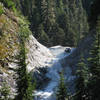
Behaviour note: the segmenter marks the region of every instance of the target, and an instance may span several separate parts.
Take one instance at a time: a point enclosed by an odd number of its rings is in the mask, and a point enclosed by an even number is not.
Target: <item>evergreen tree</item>
[[[58,87],[58,89],[56,95],[57,100],[66,100],[67,96],[67,90],[66,86],[64,82],[64,77],[63,72],[61,72],[60,77],[60,81]]]
[[[76,46],[80,40],[82,38],[86,36],[89,28],[88,26],[87,17],[85,10],[83,9],[82,2],[81,0],[65,0],[67,1],[63,1],[63,7],[64,7],[62,12],[61,14],[61,10],[57,17],[57,22],[58,22],[60,27],[63,29],[66,34],[65,37],[66,37],[65,42],[66,45],[72,46]]]
[[[77,66],[77,70],[76,77],[77,75],[76,84],[76,94],[77,94],[75,98],[75,100],[88,100],[88,89],[87,91],[88,87],[87,89],[88,81],[88,69],[86,63],[85,65],[85,60],[83,56],[84,55],[82,55],[80,60]]]
[[[95,40],[93,44],[92,48],[90,52],[91,56],[88,60],[89,61],[89,65],[91,74],[90,84],[89,85],[89,91],[90,89],[89,93],[91,98],[91,100],[99,100],[100,98],[99,91],[100,93],[100,18],[97,23],[98,23],[97,27],[97,31],[95,36]]]
[[[9,9],[15,10],[13,9],[15,9],[15,5],[13,1],[14,0],[0,0],[0,2],[2,2],[6,8],[7,7]]]
[[[33,90],[34,89],[32,85],[33,85],[32,82],[31,78],[30,77],[32,76],[29,76],[27,71],[26,56],[25,44],[24,41],[25,43],[24,37],[21,37],[21,41],[19,42],[21,42],[20,47],[20,52],[18,58],[18,62],[19,60],[18,65],[19,67],[17,71],[18,75],[19,75],[17,83],[18,85],[18,97],[17,95],[16,100],[33,100],[33,94],[32,96]]]
[[[74,3],[70,3],[71,13],[70,11],[71,16],[70,14],[71,20],[70,18],[71,24],[71,26],[74,31],[74,37],[75,35],[74,39],[75,43],[74,45],[77,45],[80,40],[81,39],[87,35],[89,35],[87,33],[89,28],[87,18],[87,16],[82,4],[82,0],[73,0],[75,1],[71,1]]]
[[[50,0],[46,0],[46,6],[44,12],[42,14],[43,23],[45,28],[45,31],[48,35],[51,30],[53,25],[54,25],[55,21],[55,16],[54,3],[55,5],[54,1]]]
[[[61,28],[56,24],[55,24],[52,29],[51,33],[52,37],[51,36],[52,39],[51,40],[53,44],[53,45],[57,45],[58,44],[63,45],[65,41],[64,42],[65,36],[65,34],[62,28]],[[55,41],[56,41],[56,42],[55,43]]]
[[[27,73],[27,86],[28,86],[26,90],[26,93],[24,98],[26,98],[23,100],[34,100],[33,91],[34,90],[35,90],[36,85],[36,81],[34,80],[32,84],[32,75]]]
[[[43,42],[44,40],[44,39],[40,41],[42,43],[47,46],[48,46],[55,45],[55,41],[53,41],[53,38],[55,38],[54,34],[55,35],[59,38],[59,34],[54,33],[56,32],[55,24],[56,26],[57,24],[56,28],[57,27],[59,26],[59,30],[64,32],[65,36],[63,39],[66,42],[60,42],[61,45],[76,46],[80,39],[86,36],[88,31],[88,27],[87,16],[85,10],[83,9],[82,0],[29,0],[18,0],[21,1],[16,4],[19,4],[21,7],[21,9],[24,15],[27,16],[31,24],[30,27],[35,37],[38,39],[38,29],[39,29],[41,24],[42,24],[44,28],[43,31],[45,32],[45,36],[41,36],[41,38],[48,37],[47,41],[47,44]],[[49,38],[49,41],[52,42],[51,45],[48,44],[48,40]],[[59,39],[60,40],[63,38]],[[61,33],[60,31],[59,33]],[[21,6],[20,4],[21,3]],[[59,45],[59,42],[58,43]]]
[[[56,9],[56,17],[57,17],[62,14],[64,13],[64,9],[63,0],[56,0],[56,6],[57,4]]]
[[[42,24],[40,24],[37,31],[38,35],[38,38],[39,42],[45,45],[50,45],[49,42],[49,38],[47,34],[45,32]]]
[[[22,0],[24,1],[20,0],[15,1],[16,3],[20,8],[20,9],[24,15],[28,17],[30,19],[32,17],[34,8],[35,6],[35,0],[29,0],[31,1],[27,0]]]

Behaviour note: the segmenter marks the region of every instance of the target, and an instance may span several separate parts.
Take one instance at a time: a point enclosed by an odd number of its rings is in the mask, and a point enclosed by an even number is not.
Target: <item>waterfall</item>
[[[47,86],[42,90],[39,90],[35,91],[34,96],[35,94],[35,100],[56,100],[55,92],[57,88],[59,81],[59,77],[60,79],[59,74],[61,71],[63,67],[62,66],[60,62],[62,58],[63,59],[71,54],[74,49],[75,48],[71,48],[71,52],[69,53],[65,52],[65,49],[69,47],[55,46],[50,48],[49,49],[51,53],[52,53],[53,57],[50,63],[49,61],[48,64],[49,62],[48,71],[46,75],[46,76],[51,79]],[[68,81],[70,81],[74,79],[74,76],[71,76],[71,70],[69,66],[67,69],[67,73],[68,71],[66,78],[67,76]]]

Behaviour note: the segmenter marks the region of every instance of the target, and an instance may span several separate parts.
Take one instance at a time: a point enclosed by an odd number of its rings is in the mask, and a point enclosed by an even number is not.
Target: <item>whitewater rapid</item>
[[[50,48],[49,49],[51,53],[52,53],[53,57],[51,62],[47,62],[49,63],[48,68],[48,73],[45,75],[50,79],[51,79],[47,86],[42,90],[35,91],[34,96],[35,94],[35,100],[56,100],[55,92],[57,88],[59,81],[59,77],[60,79],[59,74],[62,70],[63,67],[62,66],[60,62],[62,58],[63,59],[68,56],[73,52],[74,48],[71,48],[71,52],[69,53],[65,52],[66,47],[59,46],[55,46]],[[70,69],[67,69],[69,70],[66,77],[67,77],[70,82],[70,79],[72,78],[74,77],[68,77],[72,75],[70,75],[70,72],[71,74]]]

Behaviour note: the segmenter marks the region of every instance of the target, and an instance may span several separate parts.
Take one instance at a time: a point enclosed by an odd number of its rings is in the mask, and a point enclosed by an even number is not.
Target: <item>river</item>
[[[47,62],[49,63],[48,70],[48,74],[47,72],[46,76],[51,79],[47,86],[42,90],[35,91],[34,95],[35,93],[35,100],[56,100],[55,92],[57,88],[59,81],[59,77],[60,79],[59,74],[62,70],[63,68],[60,62],[61,60],[62,59],[63,59],[68,56],[73,52],[74,48],[66,47],[58,46],[54,46],[54,47],[49,48],[50,52],[52,53],[53,57],[51,62]],[[71,76],[71,70],[69,66],[67,69],[67,72],[66,77],[68,81],[69,81],[73,80],[74,76]],[[66,48],[70,48],[71,50],[71,52],[65,52],[65,50]]]

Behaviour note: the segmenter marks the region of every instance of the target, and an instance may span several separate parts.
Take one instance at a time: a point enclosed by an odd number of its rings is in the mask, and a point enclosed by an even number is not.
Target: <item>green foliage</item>
[[[98,19],[98,20],[97,24],[98,22],[97,27],[97,33],[96,33],[94,42],[92,48],[90,52],[91,57],[88,59],[90,69],[91,75],[89,86],[89,92],[91,99],[92,100],[99,100],[100,98],[99,91],[100,93],[100,84],[99,86],[100,82],[100,19]]]
[[[9,9],[13,9],[11,10],[15,11],[15,5],[13,1],[14,0],[1,0],[0,2],[2,2],[6,8],[7,7]]]
[[[38,28],[37,34],[38,32],[38,38],[39,42],[43,43],[45,45],[49,45],[49,39],[47,35],[44,30],[43,25],[40,25]]]
[[[19,68],[18,68],[17,72],[19,76],[18,79],[17,83],[18,85],[18,97],[17,95],[16,100],[33,100],[33,95],[32,95],[34,88],[34,84],[33,86],[31,76],[32,75],[28,74],[27,70],[26,57],[26,52],[25,43],[31,33],[30,29],[29,28],[29,22],[22,16],[20,16],[19,21],[19,26],[20,24],[19,31],[20,46],[20,52],[17,59],[18,59],[19,62],[18,63]]]
[[[19,76],[18,79],[17,83],[18,85],[18,97],[17,95],[16,100],[33,100],[33,95],[32,95],[34,87],[33,83],[32,85],[32,80],[30,74],[28,74],[27,70],[26,57],[26,53],[25,46],[23,38],[21,40],[20,53],[18,57],[19,62],[18,63],[19,68],[18,68],[17,72]]]
[[[4,33],[1,33],[0,40],[0,65],[3,67],[5,67],[5,64],[8,63],[8,59],[10,59],[11,61],[12,57],[12,56],[14,52],[14,50],[18,48],[18,46],[16,42],[16,38],[14,37],[16,37],[14,33],[13,35],[8,33],[7,35],[4,35]],[[11,40],[10,41],[10,39],[11,39]],[[13,44],[12,45],[12,43],[13,43]]]
[[[0,89],[0,100],[10,100],[9,96],[10,94],[10,88],[5,81],[4,83],[3,81],[3,84],[1,88]]]
[[[56,0],[57,6],[57,10],[58,12],[56,13],[60,13],[59,14],[63,12],[64,8],[63,0]]]
[[[51,43],[52,41],[53,45],[59,45],[57,44],[63,45],[65,41],[65,34],[62,28],[60,28],[56,23],[53,27],[51,33],[52,35],[51,39],[52,37]],[[56,41],[56,42],[55,43],[55,41]]]
[[[26,91],[25,100],[33,100],[34,96],[33,95],[33,91],[35,90],[36,86],[36,81],[34,80],[33,84],[32,81],[32,75],[30,74],[29,73],[27,79],[28,77],[28,83],[27,81],[28,87]]]
[[[76,90],[77,96],[76,94],[75,100],[87,100],[88,96],[88,87],[87,89],[89,76],[88,73],[88,68],[86,64],[85,65],[85,60],[83,55],[82,55],[80,60],[77,66],[77,70],[76,77],[77,75],[76,84]]]
[[[100,18],[97,20],[96,33],[94,36],[94,41],[92,47],[90,51],[90,57],[88,59],[88,69],[90,70],[87,70],[87,65],[85,63],[85,59],[84,61],[83,56],[81,59],[79,65],[78,63],[78,68],[77,75],[78,79],[76,81],[76,88],[77,92],[76,90],[77,96],[76,94],[75,100],[99,100],[100,98],[99,91],[100,93]]]
[[[0,14],[1,16],[4,12],[3,6],[0,2]]]
[[[56,95],[57,100],[66,100],[67,96],[67,89],[64,81],[64,77],[63,72],[61,72],[60,77],[60,83],[59,81],[58,89]]]
[[[20,27],[19,28],[19,37],[24,39],[23,40],[24,42],[27,38],[28,40],[28,38],[31,33],[30,29],[29,28],[30,23],[29,22],[25,17],[20,15],[19,19],[18,19]]]
[[[27,16],[31,24],[30,23],[30,27],[35,37],[38,39],[38,29],[40,29],[40,25],[43,25],[43,32],[41,33],[45,33],[44,36],[42,35],[40,40],[41,40],[40,42],[47,46],[50,46],[55,45],[55,40],[56,42],[56,43],[62,45],[75,46],[79,42],[81,38],[85,37],[85,35],[87,34],[88,30],[89,26],[88,28],[87,16],[84,9],[83,8],[82,4],[82,0],[79,0],[77,3],[77,0],[72,1],[68,0],[64,1],[65,0],[54,0],[56,1],[48,0],[24,0],[20,0],[21,4],[21,9],[24,15]],[[44,41],[44,37],[46,38],[45,43]],[[57,29],[58,25],[60,27]],[[56,32],[58,29],[58,33]],[[58,37],[62,36],[61,37],[61,38]],[[49,39],[49,44],[48,42]],[[64,42],[61,41],[63,40]],[[46,43],[47,40],[47,45]],[[85,34],[83,33],[87,33]],[[57,41],[56,40],[57,38]]]
[[[20,9],[24,15],[29,17],[29,18],[33,15],[35,6],[34,3],[37,1],[33,0],[28,1],[30,0],[22,0],[24,1],[20,0],[18,0],[16,1],[18,2],[14,1],[18,4],[16,5],[20,7],[18,8],[17,6],[18,10],[20,8]]]
[[[91,57],[87,60],[89,60],[89,63],[91,67],[90,66],[91,70],[91,71],[93,75],[97,75],[97,76],[100,75],[99,73],[100,69],[99,67],[100,63],[100,19],[98,19],[97,24],[98,22],[97,27],[97,31],[95,36],[94,37],[95,40],[94,41],[92,48],[90,52]],[[98,73],[99,74],[97,74],[97,73]]]
[[[26,77],[26,66],[25,57],[26,59],[25,55],[25,51],[24,42],[22,41],[20,48],[20,53],[18,57],[19,59],[20,57],[18,64],[18,65],[20,68],[19,67],[17,72],[19,76],[18,79],[18,84],[17,82],[18,86],[18,93],[19,93],[17,97],[18,100],[23,100],[24,95],[26,92],[27,83],[25,82],[27,82]]]

